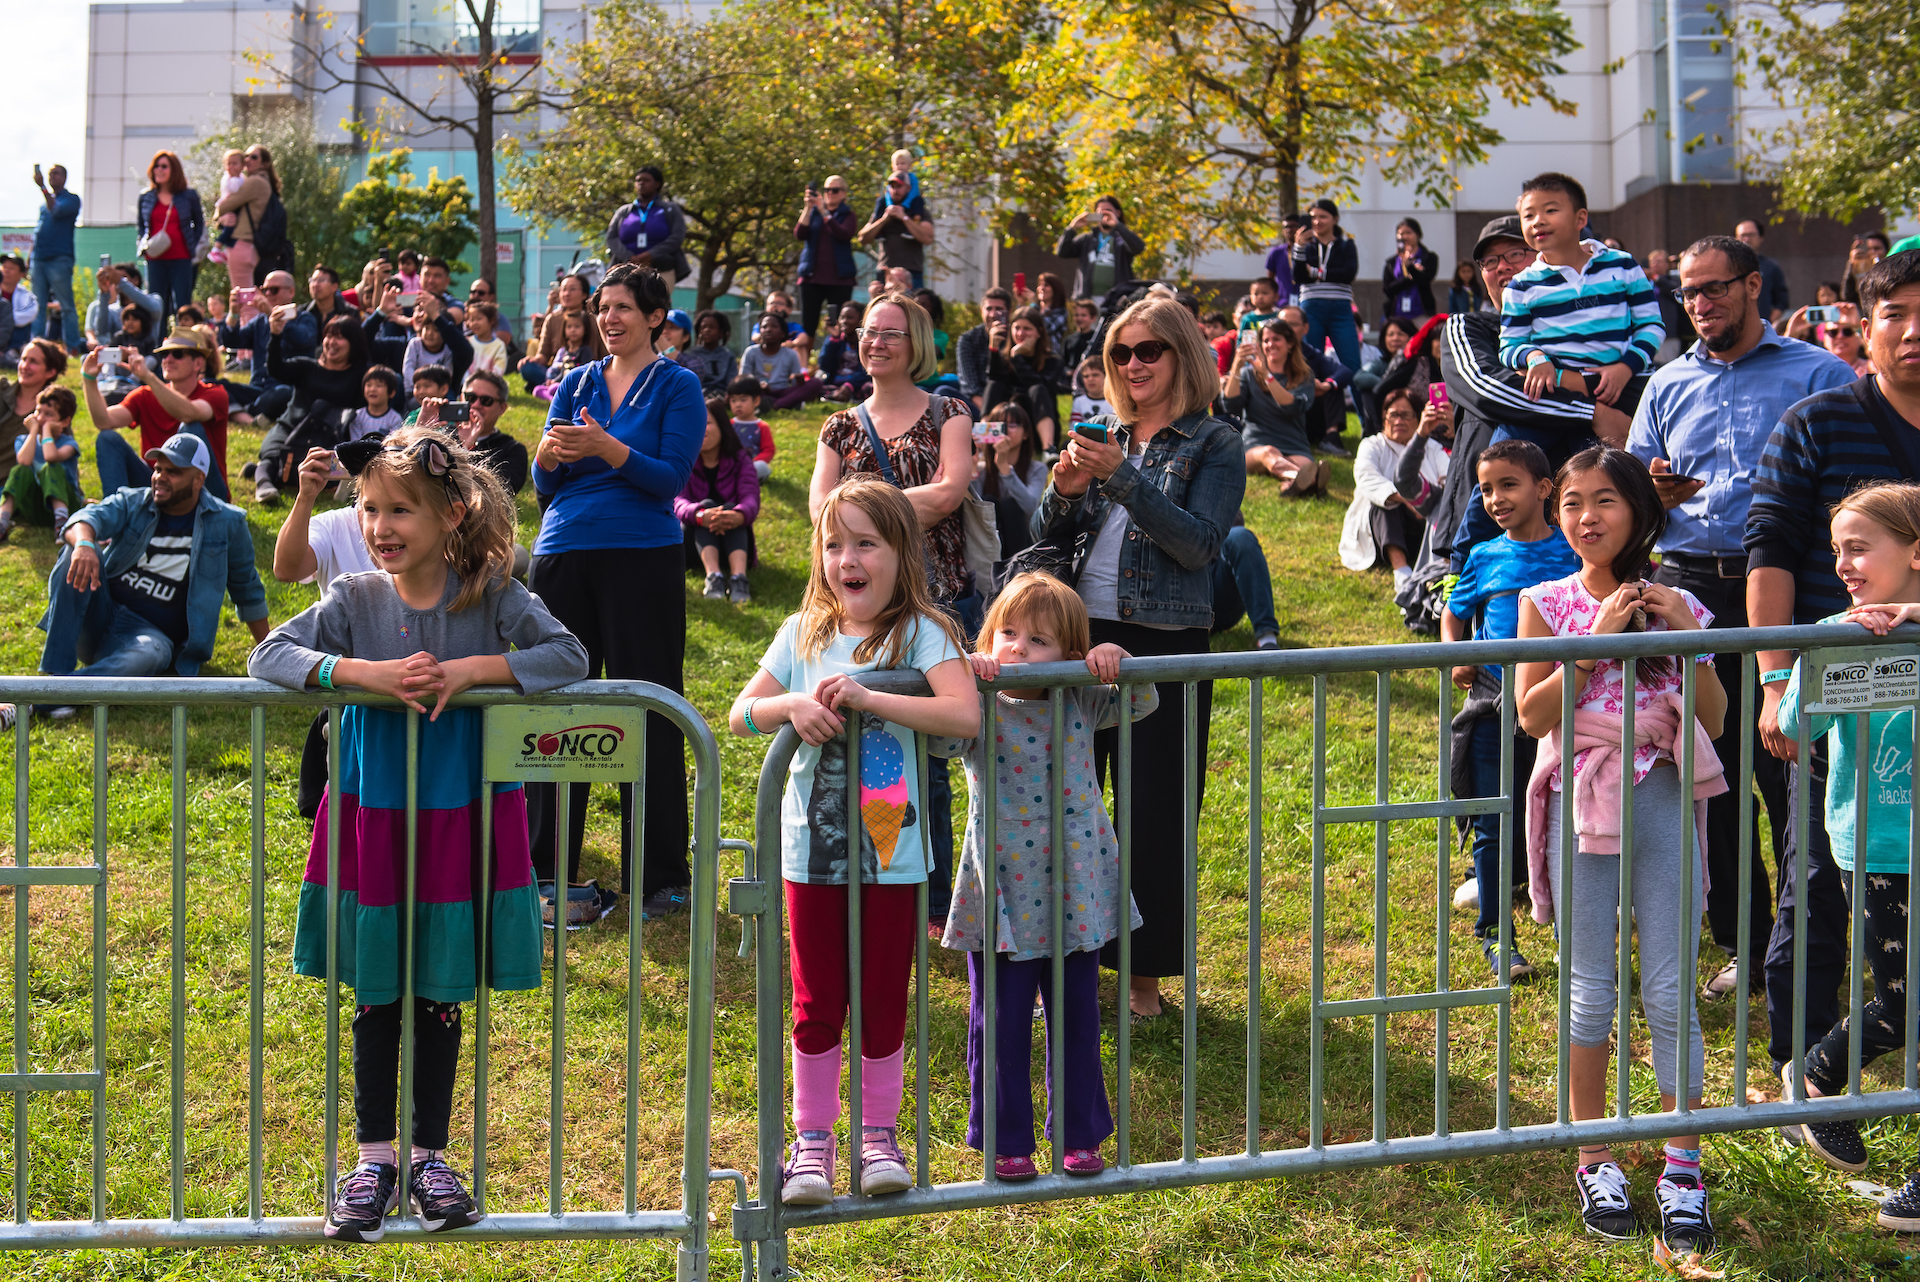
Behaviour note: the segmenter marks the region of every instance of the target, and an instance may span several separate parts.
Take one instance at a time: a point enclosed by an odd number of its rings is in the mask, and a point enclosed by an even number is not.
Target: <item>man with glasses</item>
[[[1769,435],[1790,406],[1810,395],[1849,383],[1855,377],[1844,364],[1820,348],[1779,335],[1766,317],[1768,287],[1762,260],[1745,240],[1713,235],[1696,242],[1681,254],[1676,296],[1699,338],[1688,350],[1653,374],[1633,421],[1627,449],[1648,464],[1668,515],[1656,582],[1689,590],[1713,613],[1714,628],[1747,627],[1748,557],[1744,545],[1752,486]],[[1736,988],[1738,923],[1747,916],[1752,947],[1761,949],[1773,927],[1772,898],[1755,816],[1752,827],[1750,896],[1746,904],[1738,902],[1740,798],[1731,791],[1709,801],[1705,837],[1709,886],[1706,909],[1713,937],[1730,961],[1701,991],[1707,1001],[1725,997]],[[1741,654],[1716,654],[1715,667],[1730,697],[1724,732],[1714,748],[1722,764],[1737,764],[1743,736],[1753,736],[1759,703],[1741,680]],[[1777,851],[1786,849],[1787,801],[1784,764],[1764,752],[1755,757],[1755,777],[1767,809]],[[1749,982],[1756,993],[1764,984],[1764,967],[1751,965]]]
[[[465,387],[465,399],[470,407],[467,419],[455,425],[462,443],[486,462],[514,494],[519,494],[529,479],[529,456],[524,444],[496,426],[509,408],[509,393],[504,377],[491,371],[475,371],[468,377]],[[420,420],[429,424],[437,420],[438,405],[430,402],[422,408]]]
[[[498,307],[498,296],[490,283],[483,277],[477,277],[469,283],[466,309],[478,303],[490,303]],[[493,335],[505,341],[511,349],[514,345],[509,321],[503,309],[498,311],[494,324]]]
[[[604,238],[612,264],[634,261],[651,267],[662,277],[670,292],[678,279],[691,274],[691,266],[684,251],[686,221],[683,208],[663,194],[663,171],[657,165],[642,166],[634,175],[634,200],[616,210]]]
[[[996,344],[1005,349],[1013,300],[1011,292],[999,285],[985,291],[980,304],[982,323],[961,334],[956,342],[956,368],[961,392],[970,399],[977,417],[985,412],[985,395],[993,351]]]
[[[795,238],[803,242],[797,277],[800,283],[803,333],[812,339],[823,307],[831,308],[829,314],[835,316],[850,298],[858,275],[852,245],[860,227],[851,209],[846,206],[847,182],[843,176],[830,175],[817,193],[810,183],[794,231]]]
[[[221,347],[252,352],[252,371],[248,385],[233,384],[227,389],[237,412],[234,422],[248,426],[260,419],[276,419],[285,413],[293,397],[293,388],[274,379],[268,371],[267,350],[272,337],[271,314],[278,307],[294,303],[294,278],[285,271],[269,272],[257,290],[253,319],[238,324],[242,311],[242,290],[237,287],[230,292],[227,318],[219,323],[217,337]],[[283,327],[282,348],[291,356],[314,356],[318,341],[320,319],[311,307],[294,315]]]

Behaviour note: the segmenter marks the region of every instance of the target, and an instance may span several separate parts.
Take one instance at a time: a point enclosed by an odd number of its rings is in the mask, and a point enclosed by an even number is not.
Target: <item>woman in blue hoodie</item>
[[[648,681],[681,692],[686,631],[682,528],[672,502],[685,487],[704,438],[707,414],[698,377],[654,349],[671,303],[665,282],[651,267],[625,262],[608,271],[592,301],[608,356],[569,371],[555,392],[532,478],[545,506],[528,585],[588,649],[589,676]],[[644,902],[638,907],[652,918],[685,906],[688,888],[688,800],[681,734],[664,717],[648,718]],[[568,883],[577,881],[588,786],[573,783],[570,832],[556,833],[557,785],[529,785],[528,808],[534,865],[543,880],[556,881],[558,841],[565,840]],[[612,896],[587,887],[587,893],[566,895],[569,925],[596,920],[611,908]],[[622,785],[622,891],[631,894],[631,786]]]

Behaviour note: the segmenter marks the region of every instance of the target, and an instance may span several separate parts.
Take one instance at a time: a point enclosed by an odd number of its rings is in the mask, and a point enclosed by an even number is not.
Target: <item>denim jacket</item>
[[[177,674],[192,677],[211,656],[218,631],[222,595],[229,594],[243,623],[268,616],[266,593],[256,568],[253,541],[244,512],[203,489],[197,508],[189,559],[187,596],[188,638],[173,662]],[[101,588],[133,567],[145,552],[159,513],[150,488],[128,488],[74,512],[68,521],[89,523],[102,547]],[[65,587],[72,547],[64,546],[48,580],[49,598]],[[53,613],[50,607],[37,626],[46,631]]]
[[[1208,628],[1213,620],[1211,567],[1242,504],[1247,478],[1239,433],[1226,421],[1200,412],[1177,419],[1148,443],[1138,468],[1124,460],[1106,482],[1096,482],[1078,499],[1057,494],[1051,479],[1029,526],[1035,538],[1069,545],[1077,531],[1102,526],[1112,501],[1128,508],[1127,546],[1121,554],[1118,600],[1123,622]],[[1119,430],[1115,440],[1124,443],[1129,433],[1114,415],[1101,415],[1087,421]]]

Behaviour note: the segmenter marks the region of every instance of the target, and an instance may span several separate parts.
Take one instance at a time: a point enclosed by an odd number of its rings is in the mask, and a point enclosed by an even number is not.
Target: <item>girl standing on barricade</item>
[[[521,785],[481,783],[481,709],[446,710],[446,700],[474,685],[513,685],[538,693],[585,677],[585,649],[513,578],[514,504],[495,474],[440,429],[411,427],[392,434],[356,477],[361,533],[379,571],[340,576],[318,603],[271,633],[250,656],[249,674],[294,689],[354,687],[395,697],[420,713],[435,704],[420,733],[414,958],[415,1036],[409,1199],[428,1232],[463,1227],[481,1218],[459,1177],[444,1161],[460,1043],[460,1004],[473,999],[483,963],[493,989],[539,989],[541,982],[541,934]],[[323,1228],[328,1239],[373,1242],[384,1236],[386,1214],[402,1197],[396,1140],[407,870],[407,712],[351,705],[339,717],[339,798],[321,801],[299,901],[294,950],[296,973],[327,977],[328,822],[338,801],[339,979],[356,990],[352,1048],[358,1165],[339,1178]],[[490,956],[479,958],[477,920],[482,860],[491,858]],[[480,849],[481,805],[492,805],[494,849]]]
[[[1008,583],[988,612],[971,660],[975,676],[991,681],[1006,666],[1082,659],[1104,685],[1066,689],[1065,778],[1053,777],[1050,706],[1045,689],[1007,690],[995,695],[993,725],[969,740],[935,740],[932,752],[964,756],[971,790],[968,826],[943,945],[967,952],[971,997],[967,1052],[972,1101],[966,1142],[978,1150],[984,1146],[983,1110],[996,1109],[995,1172],[1001,1180],[1026,1180],[1037,1176],[1030,1072],[1032,1013],[1036,995],[1043,996],[1049,1045],[1064,1038],[1065,1099],[1049,1102],[1062,1113],[1066,1173],[1091,1176],[1105,1168],[1099,1149],[1113,1129],[1103,1076],[1098,992],[1100,947],[1142,919],[1130,900],[1120,903],[1119,846],[1103,806],[1092,746],[1095,731],[1118,725],[1125,714],[1114,681],[1127,652],[1115,644],[1091,645],[1087,608],[1074,589],[1047,573],[1025,573]],[[997,983],[994,1099],[983,1097],[986,960],[990,927]],[[1064,887],[1064,1010],[1053,1011],[1050,985],[1054,886]],[[1156,687],[1146,682],[1133,690],[1129,718],[1137,721],[1158,707]],[[989,767],[995,771],[995,826],[989,827],[980,777]],[[1066,831],[1050,832],[1050,796],[1061,789]],[[996,860],[996,901],[985,902],[983,861]],[[1052,864],[1057,857],[1067,862],[1058,882]]]
[[[1872,971],[1872,990],[1861,1011],[1861,1067],[1905,1047],[1908,968],[1913,710],[1898,707],[1869,714],[1870,763],[1855,758],[1856,716],[1810,715],[1809,737],[1828,733],[1830,769],[1825,818],[1835,862],[1850,875],[1844,882],[1850,895],[1862,821],[1867,818],[1865,900],[1862,910],[1863,952]],[[1831,533],[1837,572],[1854,605],[1821,623],[1858,622],[1882,637],[1894,626],[1920,619],[1920,559],[1920,485],[1882,482],[1857,489],[1832,508]],[[1845,1093],[1848,1088],[1849,1020],[1843,1016],[1818,1043],[1808,1048],[1802,1075],[1790,1064],[1782,1066],[1783,1098],[1792,1098],[1794,1076],[1803,1075],[1807,1097]],[[1855,1120],[1805,1124],[1805,1143],[1828,1164],[1848,1173],[1864,1172],[1869,1159]],[[1920,1233],[1920,1176],[1918,1172],[1880,1206],[1876,1220],[1882,1228]],[[1795,665],[1780,704],[1780,728],[1789,738],[1797,735],[1806,693],[1805,655]],[[1867,817],[1856,812],[1856,773],[1871,766]]]
[[[970,738],[980,730],[979,702],[956,627],[930,596],[919,520],[904,493],[875,476],[855,475],[827,494],[813,534],[811,572],[800,611],[786,620],[729,715],[735,735],[759,735],[790,721],[803,741],[789,772],[781,818],[782,867],[791,938],[795,1142],[783,1174],[782,1201],[789,1205],[824,1205],[833,1197],[844,1025],[848,1014],[848,869],[851,834],[858,832],[862,894],[861,1190],[868,1194],[903,1191],[912,1184],[895,1133],[904,1087],[904,1034],[917,919],[917,885],[927,879],[929,857],[914,732]],[[851,679],[854,673],[897,668],[918,669],[933,688],[931,697],[876,693]],[[845,722],[848,714],[861,717],[858,816],[849,815]]]
[[[1625,693],[1622,662],[1612,659],[1518,664],[1518,714],[1523,728],[1544,742],[1528,787],[1528,852],[1534,919],[1554,923],[1571,947],[1571,1001],[1569,1102],[1575,1121],[1605,1116],[1610,1029],[1614,1020],[1621,847],[1622,775],[1632,771],[1632,911],[1638,934],[1642,1001],[1664,1111],[1676,1107],[1678,1038],[1688,1038],[1688,1099],[1701,1106],[1704,1048],[1693,1000],[1705,876],[1698,835],[1705,826],[1705,800],[1728,787],[1710,741],[1720,733],[1727,700],[1708,653],[1638,659],[1633,692],[1635,750],[1630,764],[1620,757]],[[1644,464],[1625,451],[1601,446],[1574,455],[1555,478],[1560,530],[1584,565],[1578,573],[1521,592],[1520,637],[1575,636],[1705,628],[1713,616],[1692,594],[1646,580],[1649,556],[1667,518]],[[1700,1169],[1700,1140],[1697,1135],[1669,1138],[1656,1190],[1663,1242],[1675,1254],[1712,1250],[1713,1231]],[[1622,1240],[1639,1233],[1626,1176],[1606,1144],[1580,1147],[1574,1178],[1588,1232]],[[1574,735],[1573,813],[1576,832],[1570,884],[1563,884],[1561,862],[1561,738]],[[1682,849],[1683,781],[1676,768],[1688,733],[1694,737],[1693,849]],[[1696,722],[1683,726],[1682,661],[1695,664]],[[1681,948],[1681,878],[1692,878],[1694,915]],[[1574,681],[1574,725],[1562,726],[1562,683]]]

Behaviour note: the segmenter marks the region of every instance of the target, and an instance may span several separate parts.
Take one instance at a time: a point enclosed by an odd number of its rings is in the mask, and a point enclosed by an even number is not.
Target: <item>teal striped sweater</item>
[[[1581,244],[1592,256],[1583,268],[1553,266],[1539,260],[1513,278],[1505,291],[1501,320],[1500,359],[1510,368],[1525,369],[1536,352],[1562,367],[1593,368],[1616,362],[1626,364],[1635,375],[1647,373],[1665,336],[1657,292],[1633,256],[1588,239]]]

